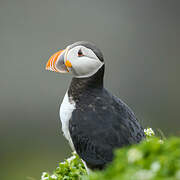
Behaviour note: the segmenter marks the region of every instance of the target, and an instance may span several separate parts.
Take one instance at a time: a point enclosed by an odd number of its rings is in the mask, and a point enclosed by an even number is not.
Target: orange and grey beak
[[[48,61],[46,65],[46,70],[48,70],[57,72],[64,73],[69,72],[68,68],[71,68],[72,66],[70,62],[70,60],[69,62],[66,58],[66,55],[68,50],[67,49],[65,50],[61,50],[52,55]]]

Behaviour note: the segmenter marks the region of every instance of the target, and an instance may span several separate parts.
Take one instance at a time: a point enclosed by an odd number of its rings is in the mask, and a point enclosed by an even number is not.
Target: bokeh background
[[[173,135],[180,135],[180,79],[180,1],[176,0],[172,1],[140,0],[133,1],[127,0],[93,0],[89,1],[85,0],[0,0],[0,180],[38,180],[43,171],[51,171],[56,167],[57,163],[70,156],[71,151],[61,132],[61,125],[59,119],[59,106],[68,87],[70,82],[71,76],[45,71],[45,65],[49,57],[55,52],[78,40],[85,40],[94,42],[103,52],[106,63],[105,86],[114,94],[118,96],[128,104],[135,112],[139,120],[143,123],[144,127],[150,126],[155,129],[161,129],[166,136]]]

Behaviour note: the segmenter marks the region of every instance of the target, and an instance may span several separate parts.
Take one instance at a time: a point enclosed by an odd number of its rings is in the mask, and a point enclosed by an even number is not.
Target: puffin
[[[60,118],[62,126],[62,130],[65,137],[68,141],[73,151],[77,153],[82,160],[88,172],[92,170],[103,170],[113,159],[113,153],[115,149],[138,143],[145,138],[144,130],[138,121],[133,111],[120,99],[112,94],[104,88],[103,80],[105,68],[105,64],[103,55],[99,48],[93,43],[84,41],[78,41],[57,52],[51,56],[46,65],[46,70],[48,70],[60,73],[72,73],[72,79],[69,87],[60,106]]]

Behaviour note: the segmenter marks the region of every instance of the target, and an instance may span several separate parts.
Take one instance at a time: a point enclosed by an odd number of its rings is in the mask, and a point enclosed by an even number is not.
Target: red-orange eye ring
[[[84,56],[81,49],[78,51],[78,56],[80,57]]]

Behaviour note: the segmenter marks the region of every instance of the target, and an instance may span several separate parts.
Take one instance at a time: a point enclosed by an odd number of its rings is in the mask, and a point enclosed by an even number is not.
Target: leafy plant
[[[87,175],[86,169],[85,168],[81,160],[77,154],[73,152],[72,154],[73,154],[72,156],[63,162],[59,163],[59,166],[55,169],[54,173],[50,175],[49,173],[45,172],[42,173],[41,180],[77,180],[82,179],[83,175]]]
[[[125,180],[180,180],[180,137],[172,137],[167,139],[163,141],[160,138],[154,137],[153,129],[149,128],[144,131],[146,135],[147,139],[143,141],[139,144],[133,145],[119,149],[115,150],[115,155],[114,159],[112,163],[108,165],[106,169],[102,171],[91,172],[89,177],[81,160],[77,154],[73,153],[73,156],[62,163],[61,162],[52,175],[45,172],[42,175],[41,180],[120,180],[118,179]]]
[[[137,145],[134,145],[115,151],[115,156],[114,160],[104,171],[92,173],[89,178],[91,180],[117,180],[119,179],[126,180],[171,180],[180,179],[180,138],[174,137],[168,139],[163,142],[158,138],[154,137],[146,140]]]

